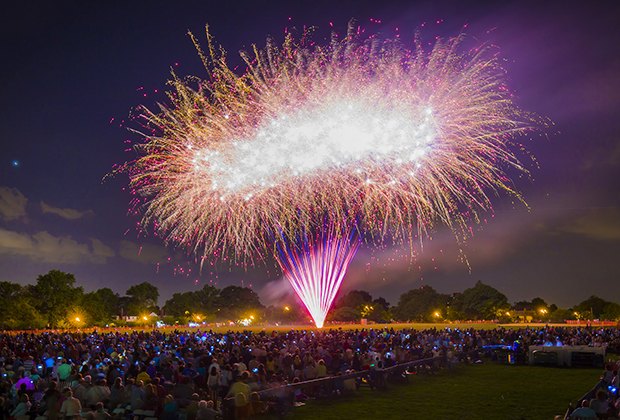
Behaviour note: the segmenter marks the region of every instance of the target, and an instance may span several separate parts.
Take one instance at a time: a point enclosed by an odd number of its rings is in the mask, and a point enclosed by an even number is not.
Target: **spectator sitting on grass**
[[[68,361],[64,358],[61,358],[61,361],[57,367],[57,373],[60,381],[67,381],[68,378],[71,373],[72,369],[71,365],[66,362]]]
[[[147,373],[146,368],[147,367],[142,367],[141,370],[136,377],[136,383],[139,379],[140,380],[145,384],[146,384],[150,383],[151,379],[150,375]]]
[[[111,393],[110,389],[107,385],[106,379],[101,379],[96,382],[96,384],[87,390],[86,395],[86,400],[88,408],[94,408],[98,402],[105,402],[109,401]]]
[[[148,410],[156,411],[159,405],[157,387],[151,383],[144,386],[145,391],[145,397],[143,409]]]
[[[598,418],[595,412],[590,406],[590,402],[586,399],[584,399],[580,407],[574,410],[570,415],[570,419],[580,420],[581,419],[590,419],[590,418],[594,419]]]
[[[10,414],[12,418],[13,417],[26,416],[30,410],[32,404],[30,403],[29,396],[25,393],[21,395],[19,403],[17,405]]]
[[[131,388],[130,395],[131,407],[132,410],[143,409],[145,400],[145,391],[143,386],[143,382],[141,380],[137,380]]]
[[[88,391],[92,386],[91,381],[91,376],[87,375],[81,378],[81,374],[78,374],[78,382],[73,389],[73,393],[75,397],[79,399],[83,406],[86,406],[86,398]]]
[[[180,406],[182,408],[186,407],[189,403],[194,392],[194,385],[188,377],[184,376],[180,376],[178,382],[173,390],[173,395]]]
[[[620,417],[620,397],[616,396],[615,396],[613,401],[611,405],[612,405],[613,413],[615,416],[616,417]]]
[[[601,377],[601,380],[605,386],[610,385],[613,379],[614,375],[613,369],[613,365],[609,364],[607,364],[606,368]]]
[[[174,420],[178,419],[178,408],[179,408],[177,403],[172,395],[168,394],[164,400],[164,404],[162,413],[160,418],[163,420]]]
[[[250,401],[252,409],[252,415],[256,416],[257,415],[262,415],[267,413],[268,407],[267,403],[263,401],[261,401],[260,396],[257,392],[252,392],[250,395]]]
[[[196,419],[199,406],[200,397],[198,393],[191,394],[191,398],[189,403],[185,409],[186,415],[186,419],[189,420],[194,420]]]
[[[209,401],[201,400],[198,404],[198,410],[196,416],[196,420],[214,420],[219,417],[221,413],[215,410],[214,407],[213,401]]]
[[[607,393],[601,389],[596,392],[596,398],[590,401],[590,408],[595,412],[598,417],[603,419],[607,418],[609,410],[609,404],[607,400]]]
[[[324,360],[322,359],[321,358],[318,362],[316,369],[317,369],[317,378],[327,377],[327,367]]]
[[[295,402],[303,402],[307,400],[308,396],[304,393],[302,389],[298,387],[297,386],[294,390],[294,394]],[[300,380],[298,377],[294,377],[292,384],[296,384],[300,382]]]
[[[79,419],[82,408],[80,401],[74,397],[71,388],[67,387],[63,389],[63,394],[65,398],[62,404],[60,411],[61,417],[65,419]]]
[[[109,405],[112,410],[125,402],[125,388],[121,377],[117,377],[114,381],[114,383],[110,389],[110,398]]]
[[[57,382],[51,381],[48,386],[48,388],[44,395],[42,401],[45,408],[45,416],[50,420],[55,420],[58,418],[59,412],[61,405],[61,401],[62,395],[57,389]]]
[[[105,410],[104,405],[101,401],[95,405],[95,410],[87,414],[87,419],[92,420],[105,420],[110,419],[113,417]]]

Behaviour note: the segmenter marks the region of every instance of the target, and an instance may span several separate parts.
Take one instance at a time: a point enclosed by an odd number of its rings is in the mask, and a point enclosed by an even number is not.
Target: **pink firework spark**
[[[278,261],[285,276],[308,310],[318,328],[322,328],[328,312],[340,287],[349,265],[359,246],[359,240],[354,233],[335,235],[330,228],[315,236],[302,238],[298,245],[288,245],[278,246],[280,257]]]

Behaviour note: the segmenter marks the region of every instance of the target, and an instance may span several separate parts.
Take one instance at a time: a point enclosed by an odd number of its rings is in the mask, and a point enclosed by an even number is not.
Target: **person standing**
[[[59,417],[59,413],[61,405],[61,400],[62,394],[58,391],[57,386],[57,382],[51,381],[43,397],[43,403],[45,407],[45,414],[48,420],[57,420]]]
[[[251,391],[250,386],[246,383],[249,377],[249,373],[245,370],[231,386],[226,396],[234,398],[235,414],[235,419],[245,419],[249,418],[250,412],[250,395]]]
[[[209,370],[207,380],[207,384],[209,392],[209,398],[213,401],[215,405],[215,409],[217,410],[218,391],[221,378],[221,373],[219,370],[219,365],[215,364],[212,364]]]

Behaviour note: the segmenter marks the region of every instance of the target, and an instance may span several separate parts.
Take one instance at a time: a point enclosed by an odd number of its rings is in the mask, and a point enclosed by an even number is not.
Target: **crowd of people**
[[[570,407],[566,415],[563,420],[602,419],[616,419],[620,418],[620,399],[618,394],[618,390],[620,386],[620,376],[618,373],[620,369],[620,361],[607,364],[599,382],[580,400],[577,407]]]
[[[294,330],[287,332],[238,332],[216,333],[209,331],[134,331],[11,333],[0,334],[0,412],[6,417],[22,419],[44,416],[49,419],[82,417],[102,419],[139,412],[145,417],[168,419],[214,419],[222,416],[244,418],[270,410],[280,410],[307,397],[298,389],[276,393],[276,402],[261,397],[261,392],[268,389],[288,389],[284,385],[353,372],[380,370],[404,362],[440,356],[453,363],[478,361],[486,346],[500,344],[524,353],[529,345],[560,345],[619,346],[620,336],[618,329],[545,327],[539,328],[481,330],[477,329],[358,329]]]

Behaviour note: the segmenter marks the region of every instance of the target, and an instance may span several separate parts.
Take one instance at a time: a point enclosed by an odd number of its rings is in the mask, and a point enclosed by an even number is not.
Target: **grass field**
[[[546,326],[573,328],[584,325],[567,324],[533,323],[521,324],[517,323],[509,324],[500,324],[489,322],[454,322],[420,323],[404,323],[372,324],[364,325],[356,323],[329,325],[324,326],[322,330],[337,329],[351,330],[358,329],[381,329],[385,328],[402,329],[406,328],[420,330],[432,328],[443,329],[447,328],[460,329],[467,329],[471,328],[485,330],[494,329],[500,327],[510,329],[529,328],[538,328]],[[314,325],[260,325],[241,326],[237,325],[222,325],[206,324],[195,327],[189,327],[185,325],[178,325],[161,327],[156,330],[168,332],[176,330],[183,331],[207,331],[211,330],[217,333],[224,333],[230,331],[249,331],[256,332],[265,331],[269,333],[273,331],[284,332],[292,330],[318,330]],[[34,333],[41,333],[53,331],[61,332],[89,332],[95,330],[103,332],[152,331],[155,326],[142,325],[138,326],[96,327],[88,327],[59,330],[51,330],[3,331],[9,334],[15,334],[23,332]],[[612,328],[617,326],[604,326]]]
[[[508,328],[522,328],[529,327],[534,328],[546,326],[554,326],[571,327],[571,325],[563,324],[540,324],[536,323],[522,324],[500,324],[489,322],[455,322],[451,323],[445,322],[437,323],[404,323],[372,324],[364,325],[357,323],[352,323],[329,325],[324,326],[322,330],[341,329],[347,330],[362,329],[382,329],[386,328],[401,329],[413,329],[420,330],[433,328],[442,329],[448,328],[459,329],[468,329],[472,328],[485,330],[494,329],[499,327]],[[252,325],[248,326],[232,325],[222,325],[206,324],[195,327],[189,327],[185,325],[167,326],[156,329],[163,331],[171,331],[175,330],[186,331],[207,331],[211,330],[217,333],[224,333],[230,331],[247,331],[258,332],[262,331],[271,332],[273,331],[284,332],[292,330],[318,330],[314,325]],[[154,330],[152,326],[119,327],[110,328],[92,327],[72,330],[74,331],[90,331],[94,330],[103,331],[149,331]],[[47,330],[42,330],[38,332],[49,331]]]
[[[349,330],[359,329],[363,328],[367,329],[371,328],[375,329],[392,328],[397,330],[407,328],[420,330],[432,328],[442,329],[447,328],[453,328],[466,329],[470,328],[483,329],[494,329],[500,325],[493,323],[401,323],[379,324],[362,325],[358,323],[327,325],[322,328],[324,330],[338,329]],[[248,327],[234,326],[208,327],[202,329],[212,329],[217,332],[225,332],[230,330],[235,331],[240,331],[247,330],[255,332],[266,331],[266,332],[277,331],[289,331],[293,329],[298,330],[317,330],[316,326],[308,325],[293,325],[265,326],[257,325]]]
[[[402,323],[372,324],[364,325],[357,323],[335,324],[324,325],[323,330],[340,329],[346,330],[363,329],[377,329],[392,328],[396,330],[401,329],[413,329],[420,330],[433,328],[440,329],[450,328],[455,329],[473,329],[488,330],[495,329],[499,327],[510,329],[528,328],[538,328],[547,326],[573,328],[579,326],[568,324],[534,323],[521,324],[517,323],[507,324],[501,324],[490,322],[453,322],[421,323],[418,322],[414,323]],[[294,330],[318,330],[314,325],[296,325],[251,325],[246,327],[237,325],[227,326],[210,326],[208,325],[192,328],[184,326],[170,327],[164,327],[170,330],[176,329],[185,330],[212,330],[219,333],[223,333],[229,331],[248,331],[257,332],[264,331],[269,332],[276,331],[280,332]]]
[[[570,369],[524,366],[515,366],[486,363],[479,365],[460,366],[451,371],[443,370],[436,375],[410,376],[409,384],[391,385],[385,390],[373,390],[363,387],[353,395],[313,401],[302,407],[295,408],[289,417],[295,419],[456,419],[553,419],[554,415],[563,414],[570,401],[575,401],[596,384],[602,371],[595,369]]]

